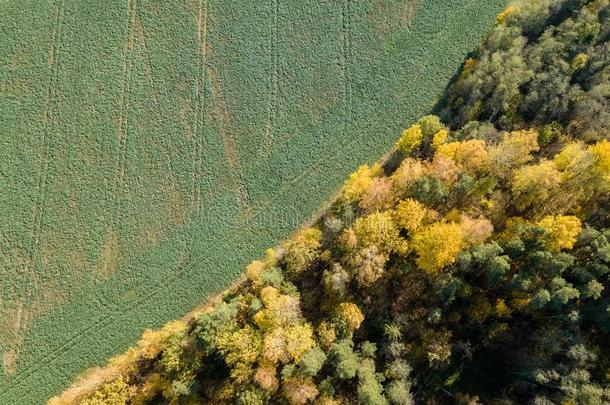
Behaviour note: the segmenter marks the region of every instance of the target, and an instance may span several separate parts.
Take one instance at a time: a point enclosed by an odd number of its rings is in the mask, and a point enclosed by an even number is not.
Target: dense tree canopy
[[[526,128],[533,124],[542,128],[540,135],[543,146],[563,136],[558,124],[562,125],[571,136],[587,141],[605,139],[610,128],[610,108],[608,97],[610,62],[608,57],[610,28],[610,16],[608,2],[604,0],[518,0],[497,17],[498,24],[473,58],[465,64],[461,75],[448,92],[443,116],[455,129],[471,121],[491,121],[501,129],[510,130]]]

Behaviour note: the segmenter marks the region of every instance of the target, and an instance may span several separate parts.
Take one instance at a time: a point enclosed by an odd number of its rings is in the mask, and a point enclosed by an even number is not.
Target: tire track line
[[[215,112],[220,122],[220,132],[231,176],[234,183],[239,205],[246,218],[252,210],[249,194],[239,170],[240,166],[236,142],[233,135],[226,130],[230,127],[230,118],[226,104],[226,100],[215,71],[210,71],[207,61],[208,0],[200,0],[198,11],[198,39],[201,49],[202,90],[197,89],[197,97],[201,99],[198,105],[198,118],[196,122],[197,128],[203,127],[205,123],[204,116],[204,110],[206,79],[213,75],[212,84],[212,97],[217,100],[218,107]],[[143,38],[143,44],[148,56],[149,69],[152,71],[151,57],[145,42],[144,28],[136,5],[136,8]],[[203,168],[203,145],[199,142],[200,153],[198,157],[198,176],[201,181]],[[202,195],[201,182],[198,181],[198,198],[200,210],[204,207]],[[160,103],[156,92],[154,92],[155,101],[160,108]],[[162,118],[158,109],[157,114],[160,125],[162,125]],[[168,167],[173,172],[170,158]],[[150,85],[154,88],[154,84],[149,77]]]
[[[199,44],[200,52],[199,62],[200,68],[200,74],[197,79],[196,90],[196,111],[194,135],[195,143],[195,153],[196,153],[194,178],[195,194],[195,207],[198,214],[202,213],[203,207],[203,191],[202,187],[203,173],[203,152],[204,150],[202,137],[204,136],[203,130],[205,125],[204,111],[205,93],[207,73],[207,41],[208,19],[208,0],[198,0],[197,28],[197,43]]]
[[[422,4],[423,0],[410,0],[405,3],[403,10],[403,21],[407,29],[410,29],[411,22],[416,14],[419,10]]]
[[[151,90],[153,101],[157,108],[153,108],[154,112],[155,120],[159,129],[163,131],[165,124],[161,112],[161,104],[158,91],[157,90],[153,78],[154,72],[151,54],[147,45],[145,29],[141,15],[139,4],[138,0],[131,0],[134,5],[134,13],[133,32],[134,44],[136,35],[138,36],[145,54],[148,73],[146,77]],[[166,163],[168,171],[172,179],[176,179],[175,170],[171,158],[170,151],[170,147],[167,136],[163,136],[162,141],[166,150]],[[171,133],[171,131],[166,131],[166,133]]]
[[[278,98],[279,86],[278,61],[279,57],[278,52],[278,47],[279,29],[278,25],[279,5],[279,0],[270,0],[271,22],[271,35],[269,47],[269,54],[271,65],[270,79],[270,84],[268,92],[269,98],[267,121],[261,145],[258,154],[265,158],[269,156],[271,152],[270,149],[273,144],[275,127],[276,127],[278,103]]]
[[[41,142],[43,146],[43,160],[40,174],[38,190],[40,195],[35,214],[33,235],[32,239],[33,243],[32,248],[32,262],[34,263],[40,246],[41,234],[44,217],[46,198],[48,191],[48,175],[51,157],[51,152],[49,142],[51,136],[49,127],[53,118],[52,111],[53,98],[55,94],[54,86],[57,80],[57,60],[61,44],[61,29],[63,12],[65,8],[65,0],[61,0],[60,4],[55,10],[53,27],[49,49],[48,62],[51,71],[45,94],[45,98],[43,116],[43,129]]]
[[[118,135],[119,146],[118,151],[118,164],[115,190],[116,188],[115,203],[115,224],[118,230],[121,220],[121,207],[120,200],[126,184],[127,166],[127,148],[129,136],[129,132],[127,128],[128,112],[128,105],[127,94],[129,90],[129,85],[131,70],[131,62],[129,56],[133,48],[135,19],[135,0],[127,0],[127,5],[128,13],[125,45],[124,50],[123,73],[123,82],[119,101],[120,109]]]
[[[123,48],[123,62],[121,92],[119,98],[119,116],[117,132],[118,145],[117,152],[117,165],[114,189],[114,214],[112,224],[113,231],[120,235],[120,230],[122,226],[122,210],[121,201],[124,194],[127,182],[127,154],[129,138],[129,132],[127,126],[129,105],[128,101],[129,83],[131,75],[131,62],[129,58],[133,44],[134,26],[135,22],[133,9],[135,0],[127,0],[127,14],[125,34],[126,33],[125,44]],[[112,312],[116,310],[105,294],[98,294],[97,297],[103,306]]]
[[[344,85],[344,90],[346,107],[344,133],[344,137],[349,131],[354,117],[353,108],[352,82],[350,72],[350,66],[352,58],[351,31],[350,0],[345,0],[342,6],[342,12],[341,16],[342,22],[342,57],[343,61],[342,65],[342,69]]]
[[[231,121],[224,93],[221,86],[217,71],[210,68],[208,72],[210,76],[213,103],[214,107],[213,109],[219,121],[219,133],[222,140],[225,156],[229,171],[229,175],[233,184],[240,210],[240,215],[247,217],[251,215],[252,211],[252,206],[248,191],[240,173],[240,161],[236,141],[231,131]]]
[[[118,154],[118,165],[116,183],[115,187],[116,191],[115,207],[116,215],[115,222],[118,226],[120,222],[121,211],[120,200],[120,195],[123,191],[126,183],[125,179],[127,172],[127,147],[129,135],[127,127],[128,113],[128,107],[127,94],[129,90],[129,85],[131,70],[131,62],[129,56],[133,48],[135,19],[135,0],[127,0],[127,8],[128,12],[125,47],[124,45],[123,80],[119,102],[120,108],[118,133],[117,134],[119,143]]]

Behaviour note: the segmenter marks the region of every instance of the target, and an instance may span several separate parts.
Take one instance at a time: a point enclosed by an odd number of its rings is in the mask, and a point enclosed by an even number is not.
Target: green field
[[[0,343],[1,363],[0,404],[38,404],[68,385],[75,375],[132,345],[143,331],[180,316],[207,297],[229,285],[248,263],[306,221],[357,165],[376,160],[394,141],[400,129],[430,110],[468,51],[482,39],[504,0],[320,0],[316,1],[136,0],[1,0],[0,5]]]

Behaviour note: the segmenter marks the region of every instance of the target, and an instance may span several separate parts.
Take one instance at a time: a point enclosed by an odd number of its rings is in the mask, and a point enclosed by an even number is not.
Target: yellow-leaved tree
[[[410,158],[407,158],[402,161],[400,165],[390,178],[392,182],[392,185],[396,195],[399,196],[407,192],[410,186],[419,179],[425,175],[425,168],[421,161]]]
[[[406,153],[412,152],[415,148],[419,147],[423,139],[423,133],[421,128],[419,124],[415,124],[410,127],[404,130],[396,144],[397,148]]]
[[[569,196],[571,205],[574,206],[581,204],[585,205],[596,201],[598,196],[610,191],[610,142],[606,140],[594,144],[587,147],[582,143],[572,143],[567,145],[560,153],[556,155],[553,161],[556,168],[561,172],[562,184],[562,193]]]
[[[90,397],[81,402],[82,405],[124,405],[128,404],[129,398],[129,387],[121,378],[103,385]]]
[[[398,227],[394,220],[392,213],[388,211],[378,212],[359,218],[354,222],[352,229],[358,246],[363,247],[376,246],[382,253],[391,253],[393,252],[402,253],[406,252],[407,246],[406,241],[400,236],[400,232]]]
[[[438,152],[428,166],[428,175],[431,177],[449,185],[453,184],[457,180],[459,175],[462,171],[461,167],[451,158]]]
[[[432,144],[433,148],[437,149],[438,147],[442,145],[448,140],[448,136],[449,134],[447,130],[443,129],[434,134],[434,135],[432,139]]]
[[[480,172],[488,167],[489,159],[489,155],[487,150],[485,140],[472,140],[453,142],[442,145],[438,148],[437,153],[444,155],[454,160],[463,169],[473,173]]]
[[[375,177],[379,176],[382,172],[382,168],[380,164],[375,164],[371,167],[364,165],[360,166],[356,171],[352,173],[344,185],[341,193],[343,198],[348,202],[354,202],[360,200]]]
[[[550,251],[559,251],[562,249],[571,249],[576,241],[577,236],[581,233],[582,228],[580,220],[574,216],[550,215],[552,216],[547,216],[538,222],[538,225],[545,230],[545,239],[547,247]]]
[[[460,223],[465,243],[470,246],[476,246],[482,244],[492,236],[493,230],[493,224],[485,217],[473,218],[465,214],[461,214],[460,219]]]
[[[293,324],[302,320],[300,308],[299,298],[291,295],[280,294],[278,290],[270,285],[260,290],[260,297],[265,307],[259,311],[254,315],[253,319],[258,327],[264,331],[272,329],[278,326],[283,326]]]
[[[384,210],[389,208],[393,205],[394,199],[394,193],[391,180],[386,177],[376,177],[367,186],[361,198],[359,205],[362,208],[369,211],[376,210]]]
[[[305,228],[299,232],[287,242],[283,245],[284,251],[283,259],[289,272],[296,274],[301,273],[309,267],[318,256],[321,243],[322,232],[316,228]]]
[[[394,213],[395,214],[396,222],[410,233],[412,233],[420,229],[425,218],[429,214],[430,210],[416,200],[410,198],[401,201],[397,206]]]
[[[461,226],[456,223],[436,223],[425,228],[415,234],[411,240],[411,244],[417,255],[416,264],[423,270],[430,273],[437,272],[445,266],[453,263],[464,245],[464,239]]]
[[[285,380],[283,384],[283,392],[290,405],[303,405],[314,400],[318,395],[318,391],[315,383],[311,378],[299,377],[293,377]]]
[[[606,192],[610,191],[610,141],[604,140],[588,147],[588,151],[591,153],[593,161],[593,177],[597,179],[597,183],[600,189],[599,192]]]
[[[489,165],[494,174],[500,177],[507,177],[511,174],[512,170],[526,163],[532,159],[531,153],[539,150],[539,146],[537,141],[538,135],[537,131],[533,130],[525,130],[523,131],[515,131],[503,134],[503,141],[498,145],[489,149]]]
[[[277,377],[276,366],[268,363],[260,366],[256,371],[254,375],[254,381],[264,390],[268,392],[273,392],[277,390],[279,386],[279,381]]]
[[[380,252],[376,246],[370,246],[361,249],[356,253],[355,253],[351,264],[354,269],[356,274],[355,277],[359,284],[366,287],[371,285],[382,277],[385,272],[385,266],[389,258],[388,256]]]
[[[348,302],[344,302],[338,305],[338,313],[341,318],[345,321],[349,329],[353,331],[359,328],[363,320],[364,322],[364,316],[359,308],[356,304]]]
[[[280,327],[277,327],[265,335],[263,345],[263,355],[265,360],[273,364],[281,363],[284,364],[291,360],[287,348],[286,334],[284,328]]]
[[[228,330],[221,332],[215,339],[215,343],[219,350],[224,356],[224,360],[231,369],[231,377],[238,382],[244,382],[248,381],[253,373],[252,365],[255,363],[261,353],[262,343],[262,337],[259,331],[248,325],[243,328],[232,331]]]
[[[522,211],[534,205],[542,204],[553,195],[558,192],[561,180],[561,174],[556,168],[554,162],[550,161],[543,161],[534,165],[526,165],[516,170],[512,182],[513,203],[518,210]]]

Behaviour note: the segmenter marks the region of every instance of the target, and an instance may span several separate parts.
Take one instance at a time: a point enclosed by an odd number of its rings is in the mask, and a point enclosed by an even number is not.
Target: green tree
[[[409,191],[411,196],[425,205],[434,208],[441,206],[446,200],[448,193],[447,188],[442,181],[429,177],[422,177],[412,183]]]
[[[432,115],[428,115],[421,118],[417,121],[417,125],[421,128],[422,134],[425,139],[430,139],[436,134],[441,131],[446,130],[446,128],[438,116]]]
[[[329,357],[332,363],[335,367],[335,374],[338,379],[350,379],[355,377],[359,364],[359,359],[357,354],[353,350],[353,342],[350,340],[343,340],[332,344],[329,350]]]
[[[300,370],[304,375],[312,377],[316,375],[320,370],[326,361],[327,357],[324,351],[318,346],[314,346],[313,348],[308,351],[301,357],[300,364]]]
[[[389,403],[383,394],[383,388],[379,380],[383,378],[375,372],[375,364],[373,359],[366,358],[368,359],[363,359],[358,368],[358,378],[359,382],[357,391],[359,402],[364,405],[386,405]]]
[[[407,382],[403,381],[395,381],[390,382],[386,388],[386,394],[391,404],[396,405],[412,405],[415,403],[412,395],[410,391],[410,386]]]

